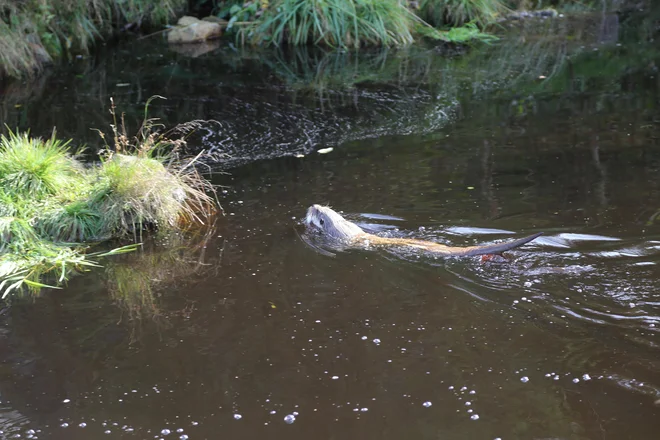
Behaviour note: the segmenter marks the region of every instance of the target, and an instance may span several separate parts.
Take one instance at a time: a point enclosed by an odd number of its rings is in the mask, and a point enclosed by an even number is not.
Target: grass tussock
[[[252,32],[252,42],[259,44],[263,43],[280,45],[285,43],[294,45],[315,44],[333,47],[358,47],[362,45],[383,46],[404,45],[413,42],[416,28],[424,24],[400,0],[276,0],[271,3],[258,21]]]
[[[69,153],[70,144],[57,139],[54,135],[46,140],[30,137],[28,133],[12,133],[0,136],[0,268],[0,290],[4,295],[23,286],[35,291],[44,286],[43,277],[55,278],[58,286],[72,273],[98,264],[92,259],[132,250],[136,245],[129,245],[106,253],[86,254],[84,249],[92,243],[111,239],[132,237],[137,241],[145,230],[168,232],[188,230],[194,226],[206,224],[217,207],[212,185],[198,173],[196,163],[202,154],[190,159],[181,158],[180,147],[186,143],[183,136],[199,125],[193,121],[161,135],[157,120],[145,118],[137,136],[127,137],[124,124],[117,125],[115,110],[113,105],[113,145],[103,152],[100,163],[84,165]]]
[[[140,26],[147,23],[158,26],[166,24],[180,10],[185,6],[187,0],[132,0],[128,1],[100,0],[0,0],[0,75],[21,76],[37,71],[54,59],[78,53],[87,53],[97,39],[111,35],[116,29]]]

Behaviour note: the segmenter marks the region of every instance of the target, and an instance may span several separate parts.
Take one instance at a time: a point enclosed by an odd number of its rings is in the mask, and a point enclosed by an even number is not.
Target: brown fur
[[[498,254],[523,245],[535,239],[543,233],[539,233],[520,239],[491,245],[464,247],[453,247],[434,242],[415,239],[383,237],[365,232],[355,224],[347,220],[327,206],[313,205],[308,209],[305,221],[306,225],[321,234],[329,237],[347,245],[364,247],[369,246],[398,246],[418,249],[433,253],[450,256],[468,256],[492,254]]]

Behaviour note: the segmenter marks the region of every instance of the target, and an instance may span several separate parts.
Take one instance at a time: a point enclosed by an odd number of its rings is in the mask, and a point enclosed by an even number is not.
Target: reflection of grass
[[[211,226],[203,232],[199,230],[190,234],[169,234],[159,243],[151,241],[147,249],[143,249],[136,253],[128,254],[123,258],[109,261],[105,268],[110,295],[126,312],[130,320],[145,317],[155,318],[161,315],[158,305],[159,289],[166,287],[171,290],[178,282],[186,282],[193,278],[202,278],[213,266],[205,263],[205,250],[215,231]]]

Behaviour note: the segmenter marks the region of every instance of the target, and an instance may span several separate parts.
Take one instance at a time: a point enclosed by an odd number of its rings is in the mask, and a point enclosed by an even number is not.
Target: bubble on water
[[[381,340],[377,338],[375,339],[373,339],[373,343],[376,343],[374,344],[379,345],[381,342]]]
[[[454,388],[454,386],[449,386],[448,388],[449,390],[453,390]]]
[[[577,378],[575,378],[571,381],[574,383],[578,383],[579,381],[579,379]]]
[[[588,375],[590,374],[584,374],[582,377],[583,380],[587,381],[591,379],[592,378]]]
[[[422,405],[427,408],[432,406],[432,402],[430,401],[425,401]]]
[[[70,401],[70,399],[65,399],[64,398],[63,403],[69,403]]]
[[[199,423],[195,421],[194,421],[192,422],[191,423],[192,426],[197,426]]]
[[[111,434],[111,430],[105,430],[104,433],[107,434]]]
[[[466,403],[465,401],[465,406],[470,406],[473,404],[471,402],[467,401]]]
[[[331,379],[333,380],[337,380],[340,378],[337,376],[332,376]]]
[[[171,432],[170,430],[165,428],[166,429],[162,429],[160,433],[165,436],[165,435],[169,435]]]
[[[187,440],[189,439],[188,435],[184,434],[183,434],[178,438],[181,440]]]
[[[242,415],[240,414],[234,414],[233,417],[235,420],[240,420],[242,417]]]
[[[470,392],[469,390],[469,394],[473,395],[477,393],[476,392],[475,390],[471,390]]]
[[[85,428],[87,426],[85,422],[80,422],[78,426],[81,428]]]
[[[27,435],[34,435],[36,432],[32,429],[28,430],[26,432]]]
[[[295,416],[298,416],[299,414],[299,413],[295,411],[291,413]]]
[[[69,424],[65,422],[60,425],[62,428],[66,428],[70,425]]]
[[[293,414],[288,414],[288,415],[284,417],[284,422],[288,424],[291,424],[295,422],[296,418]]]
[[[271,410],[270,413],[272,415],[276,414],[276,411],[275,410]]]
[[[529,379],[527,376],[524,376],[520,378],[520,380],[521,382],[526,383],[530,380]]]
[[[478,414],[475,414],[471,415],[470,419],[473,420],[477,420],[479,419],[479,415]]]
[[[183,433],[184,429],[183,428],[179,428],[175,431],[178,433]]]
[[[527,281],[524,283],[524,287],[530,287],[532,286],[532,282],[528,281]]]
[[[369,338],[366,336],[362,336],[361,338],[362,340],[366,340]]]
[[[362,412],[367,412],[368,410],[368,408],[364,407],[359,410]]]

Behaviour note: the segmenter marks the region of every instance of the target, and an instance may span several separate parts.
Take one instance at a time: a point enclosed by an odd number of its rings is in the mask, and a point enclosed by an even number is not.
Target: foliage
[[[456,27],[464,25],[468,23],[474,23],[483,26],[493,21],[508,11],[506,5],[500,0],[420,0],[418,13],[424,20],[434,26],[439,27],[448,25]]]
[[[12,133],[0,136],[0,275],[0,292],[8,293],[23,286],[35,291],[45,286],[40,280],[45,276],[55,275],[59,285],[74,271],[98,265],[88,257],[101,257],[133,250],[135,245],[124,246],[106,253],[86,254],[84,246],[80,244],[128,236],[138,237],[146,227],[161,231],[180,231],[202,223],[215,212],[215,200],[209,195],[214,189],[194,168],[201,154],[189,160],[179,158],[178,147],[186,143],[182,138],[171,140],[164,134],[159,134],[156,121],[146,117],[149,102],[145,108],[145,119],[136,137],[128,138],[123,122],[120,129],[115,118],[113,128],[114,148],[104,153],[101,163],[90,168],[85,166],[68,153],[69,142],[62,142],[54,136],[46,140],[31,138],[28,133]],[[193,122],[171,130],[170,134],[184,134],[199,125]]]
[[[116,1],[112,0],[0,0],[0,75],[21,76],[38,70],[53,59],[78,53],[87,53],[97,38],[110,35],[114,29],[129,25],[139,25],[145,23],[156,25],[166,24],[185,3],[185,0],[160,0],[156,2],[149,0]]]
[[[398,0],[275,0],[265,11],[258,23],[252,29],[252,41],[256,43],[304,45],[310,43],[336,47],[358,47],[362,45],[388,46],[410,44],[413,40],[413,35],[417,27],[426,25]]]

